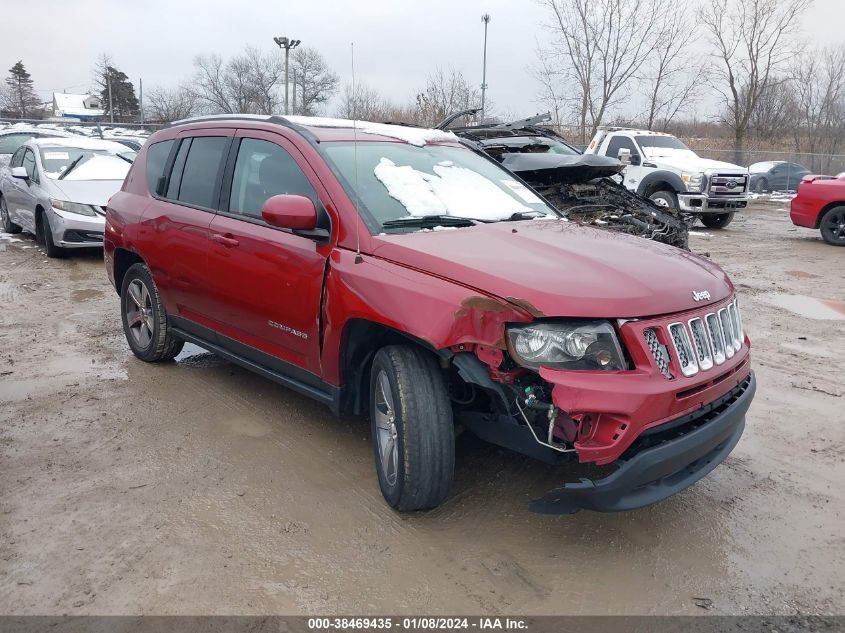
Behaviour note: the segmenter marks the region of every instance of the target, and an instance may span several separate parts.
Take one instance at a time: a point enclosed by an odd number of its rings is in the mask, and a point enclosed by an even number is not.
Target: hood
[[[105,207],[109,198],[121,189],[123,180],[88,180],[84,181],[56,180],[49,179],[49,188],[55,191],[57,196],[68,201]]]
[[[653,158],[647,158],[646,160],[656,163],[662,167],[666,166],[680,171],[691,172],[696,172],[705,171],[710,169],[717,170],[726,170],[733,171],[745,174],[748,173],[748,169],[744,167],[726,162],[693,156],[678,156],[660,156]]]
[[[558,219],[542,219],[516,222],[501,222],[451,230],[382,235],[374,238],[374,255],[445,278],[530,309],[535,316],[626,318],[654,316],[696,308],[727,298],[734,287],[721,269],[707,260],[680,249],[619,233],[599,230]],[[708,291],[711,297],[708,302],[694,302],[694,292]]]
[[[550,153],[510,153],[504,155],[502,162],[503,166],[528,181],[535,183],[551,184],[572,183],[582,183],[600,177],[611,176],[620,173],[626,166],[618,160],[610,157],[592,154],[582,155],[565,155]]]

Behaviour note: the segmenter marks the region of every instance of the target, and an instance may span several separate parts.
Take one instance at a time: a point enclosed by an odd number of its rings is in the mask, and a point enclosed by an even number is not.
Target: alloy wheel
[[[130,332],[136,344],[143,349],[148,347],[152,341],[154,326],[152,300],[150,293],[145,284],[140,279],[135,279],[127,286],[127,299],[125,307],[126,319]]]
[[[382,370],[378,374],[376,380],[375,409],[374,413],[380,462],[385,481],[391,486],[395,485],[398,477],[398,446],[396,422],[396,413],[391,386],[386,372]]]
[[[827,232],[831,239],[836,242],[845,242],[845,208],[826,214],[822,227],[823,231]]]

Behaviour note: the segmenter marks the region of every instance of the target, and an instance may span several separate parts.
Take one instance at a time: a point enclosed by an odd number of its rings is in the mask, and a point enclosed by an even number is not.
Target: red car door
[[[225,162],[235,130],[218,128],[213,130],[192,130],[176,139],[176,146],[169,151],[167,174],[143,215],[143,249],[157,285],[162,295],[168,314],[173,316],[177,326],[194,333],[205,334],[196,328],[197,323],[207,328],[214,323],[209,316],[211,308],[208,300],[207,257],[211,223],[218,204]]]
[[[208,252],[208,277],[211,281],[210,297],[220,343],[241,356],[286,373],[296,373],[296,368],[305,369],[312,377],[320,374],[319,353],[319,317],[324,270],[331,247],[328,240],[323,243],[266,224],[261,217],[261,209],[265,199],[278,194],[300,194],[310,197],[321,210],[320,198],[326,195],[314,173],[294,145],[280,134],[254,130],[240,130],[236,134],[230,157],[231,180],[226,183],[221,198],[221,210],[210,223],[211,240]],[[309,376],[297,376],[308,383]]]

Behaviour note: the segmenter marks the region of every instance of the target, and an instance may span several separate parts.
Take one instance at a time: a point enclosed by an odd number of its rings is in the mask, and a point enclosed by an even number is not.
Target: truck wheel
[[[384,497],[390,506],[401,511],[420,510],[436,507],[445,499],[451,489],[454,467],[454,429],[450,402],[442,374],[433,356],[422,350],[411,346],[388,346],[380,349],[373,360],[370,383],[370,411],[373,447],[379,484]]]
[[[42,211],[40,215],[41,231],[44,239],[44,243],[47,256],[51,258],[62,258],[65,254],[65,250],[55,244],[49,218],[46,213]]]
[[[678,200],[676,195],[673,191],[662,190],[652,193],[649,197],[658,207],[678,210]]]
[[[822,217],[820,221],[820,229],[823,239],[829,244],[837,246],[845,246],[845,206],[837,206],[828,210]]]
[[[755,193],[763,193],[768,191],[768,183],[765,178],[761,178],[756,182],[755,189]]]
[[[703,214],[701,218],[702,223],[705,227],[719,229],[724,228],[730,224],[733,219],[735,214],[732,211],[731,213],[713,214],[715,213]]]
[[[121,308],[123,327],[127,341],[133,353],[139,358],[147,362],[159,362],[173,359],[182,349],[184,342],[176,337],[171,330],[170,324],[149,270],[145,264],[136,263],[130,267],[124,277],[121,289]]]
[[[0,219],[2,219],[2,228],[5,233],[12,234],[21,233],[22,227],[12,222],[10,218],[8,208],[4,197],[0,194]]]

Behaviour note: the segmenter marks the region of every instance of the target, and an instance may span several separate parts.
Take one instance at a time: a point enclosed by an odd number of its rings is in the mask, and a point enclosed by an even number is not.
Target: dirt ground
[[[334,417],[323,407],[189,345],[175,363],[151,366],[131,356],[120,327],[117,296],[108,284],[100,253],[79,254],[65,260],[49,260],[29,236],[0,238],[0,614],[259,614],[351,613],[692,614],[776,614],[845,612],[843,593],[845,483],[845,305],[845,250],[823,244],[817,232],[792,227],[784,202],[758,201],[725,231],[697,230],[691,246],[725,267],[737,285],[759,384],[744,437],[726,462],[693,488],[656,506],[622,514],[537,515],[527,512],[527,501],[559,484],[559,471],[465,436],[459,438],[454,492],[441,508],[427,513],[400,516],[384,505],[376,481],[366,419]]]

